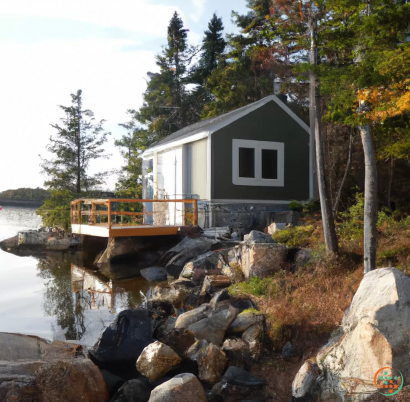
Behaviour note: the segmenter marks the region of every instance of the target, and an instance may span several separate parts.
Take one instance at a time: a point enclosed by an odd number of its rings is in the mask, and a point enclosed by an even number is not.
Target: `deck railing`
[[[111,228],[142,226],[181,226],[198,225],[198,199],[184,199],[170,200],[166,199],[156,200],[114,199],[96,200],[98,199],[80,199],[71,202],[71,206],[70,215],[72,224],[82,225],[101,226]]]

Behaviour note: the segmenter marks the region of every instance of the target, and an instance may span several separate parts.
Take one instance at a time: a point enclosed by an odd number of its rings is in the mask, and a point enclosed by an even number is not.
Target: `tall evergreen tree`
[[[223,36],[224,26],[221,18],[215,13],[214,14],[208,25],[208,29],[204,33],[205,35],[203,39],[202,52],[201,57],[197,65],[194,69],[193,80],[197,82],[202,86],[204,82],[218,66],[218,61],[224,52],[227,44]]]
[[[200,115],[195,109],[186,89],[186,85],[188,82],[188,67],[195,53],[195,49],[187,45],[187,33],[189,30],[184,28],[183,22],[177,12],[175,12],[168,27],[168,42],[162,53],[156,56],[157,64],[161,71],[157,74],[149,73],[150,78],[147,89],[144,95],[144,103],[139,112],[139,121],[144,124],[148,125],[148,129],[151,133],[155,132],[159,139],[198,120]]]
[[[50,143],[46,149],[53,155],[53,159],[42,159],[42,165],[43,173],[49,178],[44,182],[45,186],[51,189],[68,190],[78,193],[85,190],[89,190],[103,183],[106,173],[101,173],[93,175],[89,175],[90,161],[105,157],[103,146],[107,140],[107,137],[110,133],[104,131],[103,127],[104,119],[96,123],[94,113],[89,109],[84,110],[82,106],[82,91],[78,90],[75,94],[71,94],[71,98],[72,102],[71,106],[59,106],[63,111],[65,115],[61,120],[61,124],[50,125],[57,131],[55,135],[50,137]]]

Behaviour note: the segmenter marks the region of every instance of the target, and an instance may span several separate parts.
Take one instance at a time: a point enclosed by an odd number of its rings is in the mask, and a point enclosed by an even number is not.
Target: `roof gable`
[[[153,144],[143,153],[142,157],[150,155],[154,152],[163,150],[173,146],[181,145],[187,143],[199,140],[208,136],[248,114],[254,111],[270,102],[274,102],[279,106],[308,133],[310,132],[309,126],[301,119],[283,102],[276,95],[271,95],[258,101],[243,107],[219,116],[200,121],[192,125],[186,127],[176,132]]]

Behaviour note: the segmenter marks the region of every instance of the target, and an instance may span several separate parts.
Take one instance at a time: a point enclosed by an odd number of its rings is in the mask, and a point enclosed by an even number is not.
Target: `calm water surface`
[[[8,332],[35,335],[52,340],[76,340],[86,345],[92,346],[102,331],[113,319],[118,312],[129,307],[137,307],[141,302],[141,291],[146,293],[149,284],[142,278],[114,283],[94,270],[83,268],[80,256],[67,253],[50,253],[42,257],[20,257],[0,250],[0,332]],[[36,209],[4,206],[0,213],[0,241],[16,235],[18,231],[36,228],[41,225],[41,219],[34,214]]]

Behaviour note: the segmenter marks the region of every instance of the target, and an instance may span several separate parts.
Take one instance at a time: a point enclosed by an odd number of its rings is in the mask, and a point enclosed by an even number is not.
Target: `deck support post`
[[[108,228],[110,231],[111,227],[111,201],[108,201]]]
[[[198,202],[199,201],[195,200],[193,202],[194,209],[193,218],[193,225],[196,226],[198,225]]]

